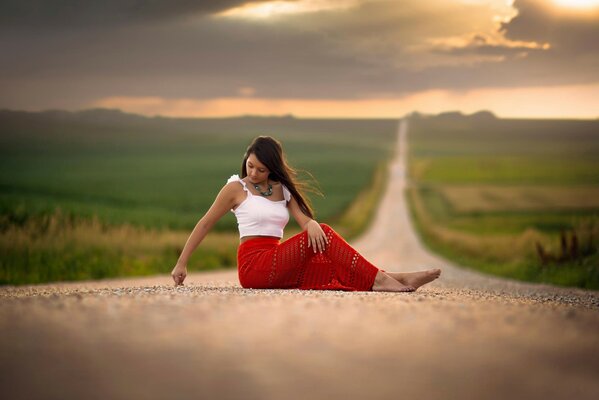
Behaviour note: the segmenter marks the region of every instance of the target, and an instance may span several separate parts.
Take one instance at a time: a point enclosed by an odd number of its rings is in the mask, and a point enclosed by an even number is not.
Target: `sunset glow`
[[[331,99],[280,99],[235,97],[212,99],[170,99],[158,97],[113,97],[100,99],[89,106],[94,107],[118,108],[126,112],[136,113],[149,116],[190,117],[227,117],[245,115],[285,115],[292,114],[297,117],[393,118],[397,118],[413,111],[434,114],[439,112],[460,110],[465,113],[471,113],[483,110],[492,110],[498,117],[529,118],[598,118],[596,100],[599,96],[599,85],[583,85],[542,88],[482,89],[460,92],[441,90],[424,91],[400,98],[378,98],[351,100]]]
[[[590,8],[599,7],[599,0],[553,0],[557,5],[565,7],[578,8],[584,9],[585,8]]]
[[[250,3],[228,10],[216,15],[223,17],[258,19],[263,19],[280,16],[337,9],[350,7],[358,3],[354,0],[349,0],[332,2],[325,0],[306,0],[302,1],[275,1]]]

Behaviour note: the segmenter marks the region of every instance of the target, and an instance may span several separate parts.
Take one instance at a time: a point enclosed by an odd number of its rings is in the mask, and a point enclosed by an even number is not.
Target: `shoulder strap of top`
[[[239,175],[235,174],[236,175],[232,175],[227,181],[227,184],[231,182],[235,182],[236,181],[240,183],[243,187],[244,191],[248,192],[250,195],[251,193],[248,189],[245,182],[239,178]]]
[[[288,203],[291,199],[291,194],[290,192],[284,184],[281,184],[282,186],[284,198]]]

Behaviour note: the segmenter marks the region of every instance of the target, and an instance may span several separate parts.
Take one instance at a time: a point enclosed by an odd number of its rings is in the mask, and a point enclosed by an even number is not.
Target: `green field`
[[[310,120],[287,117],[271,118],[249,117],[221,119],[186,119],[148,118],[107,110],[93,110],[79,113],[54,112],[34,113],[0,111],[0,170],[1,250],[0,283],[19,283],[170,272],[188,234],[213,201],[215,196],[232,174],[239,174],[243,155],[252,138],[258,135],[270,135],[282,141],[292,166],[311,172],[326,197],[311,196],[320,221],[337,224],[351,236],[360,230],[366,221],[355,224],[374,209],[375,202],[359,196],[373,188],[373,178],[383,170],[390,157],[396,137],[397,120]],[[234,265],[237,240],[235,217],[230,213],[215,226],[217,240],[204,242],[190,263],[190,270],[215,268]]]
[[[417,227],[430,248],[464,265],[503,276],[526,280],[599,289],[598,235],[599,231],[599,121],[498,119],[484,112],[469,116],[447,113],[435,117],[411,116],[409,123],[409,167],[411,183],[408,196]],[[539,244],[548,258],[542,258],[537,248]],[[562,236],[566,245],[562,249]]]

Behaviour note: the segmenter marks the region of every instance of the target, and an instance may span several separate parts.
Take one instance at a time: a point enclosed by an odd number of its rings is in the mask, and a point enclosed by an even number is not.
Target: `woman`
[[[219,193],[211,207],[194,228],[171,274],[176,285],[182,285],[187,273],[187,262],[192,253],[216,222],[230,210],[236,215],[240,234],[240,245],[238,249],[238,275],[242,288],[287,288],[328,290],[410,292],[440,276],[440,268],[410,273],[392,273],[380,270],[365,259],[328,225],[319,223],[313,219],[313,211],[308,200],[302,192],[303,184],[295,179],[296,173],[287,163],[280,143],[271,137],[259,136],[248,147],[241,166],[241,177],[233,175]],[[283,230],[289,219],[289,212],[304,231],[282,242]]]

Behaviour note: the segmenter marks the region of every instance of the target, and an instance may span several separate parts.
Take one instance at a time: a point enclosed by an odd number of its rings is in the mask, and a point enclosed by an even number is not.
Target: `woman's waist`
[[[274,248],[278,246],[281,240],[277,237],[271,236],[244,236],[241,240],[237,252],[238,256],[239,255],[243,254],[247,256],[257,251],[267,250]]]
[[[281,238],[277,236],[259,235],[247,235],[249,236],[244,236],[240,238],[240,245],[256,244],[261,243],[273,243],[277,244],[280,242]]]

